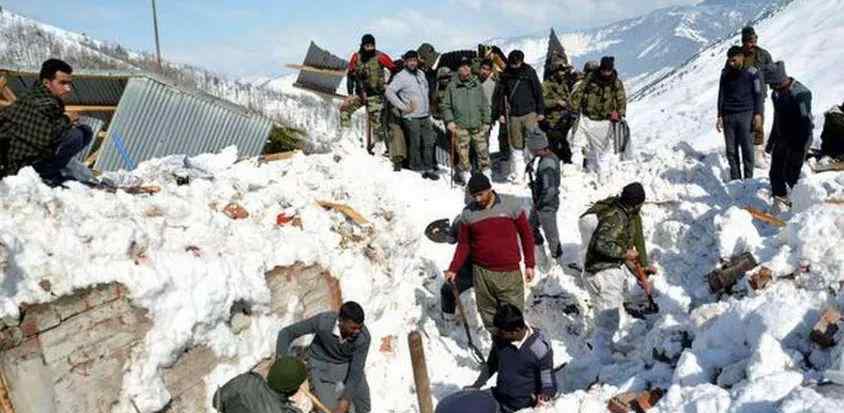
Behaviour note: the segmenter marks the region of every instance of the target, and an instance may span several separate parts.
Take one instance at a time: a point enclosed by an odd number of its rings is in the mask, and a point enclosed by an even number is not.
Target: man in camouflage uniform
[[[6,174],[15,174],[22,168],[31,165],[47,184],[53,186],[59,185],[72,178],[63,175],[62,171],[74,156],[90,144],[93,138],[93,131],[86,125],[79,124],[79,114],[74,112],[65,112],[64,100],[69,98],[72,92],[72,68],[65,62],[55,59],[49,59],[42,64],[38,83],[34,84],[30,92],[22,96],[11,105],[0,113],[0,146],[9,149],[5,160]]]
[[[460,161],[461,181],[468,182],[471,167],[469,157],[469,147],[473,146],[478,159],[478,166],[483,174],[491,178],[490,162],[487,139],[490,121],[490,105],[484,93],[481,83],[478,78],[471,74],[470,59],[463,59],[460,64],[457,75],[451,82],[447,88],[442,105],[443,120],[452,134],[455,138]]]
[[[219,413],[302,413],[289,398],[298,392],[297,391],[306,378],[306,367],[301,360],[289,356],[285,356],[276,360],[270,369],[266,380],[257,373],[249,372],[237,376],[216,391],[213,400],[213,406]]]
[[[591,306],[594,312],[592,320],[593,346],[603,357],[611,354],[613,333],[620,327],[625,313],[624,301],[632,294],[629,286],[630,274],[627,266],[638,264],[645,268],[647,273],[654,274],[656,270],[649,265],[641,221],[640,210],[645,200],[645,193],[641,184],[637,182],[625,186],[620,196],[607,198],[595,204],[580,217],[579,225],[583,243],[588,246],[585,255],[582,281],[590,295]]]
[[[386,132],[382,120],[382,113],[384,106],[384,98],[386,79],[385,69],[392,71],[396,70],[394,63],[388,55],[375,49],[375,39],[371,34],[367,34],[362,37],[360,50],[352,55],[347,72],[347,91],[349,96],[340,107],[341,119],[341,127],[346,128],[351,127],[351,115],[362,107],[366,107],[369,120],[368,126],[373,137],[373,141],[367,149],[370,153],[375,142],[387,142]]]
[[[543,82],[543,95],[545,102],[545,121],[540,123],[540,127],[546,132],[551,149],[558,158],[565,163],[572,163],[572,154],[568,138],[568,133],[572,125],[574,117],[571,112],[571,96],[569,84],[569,74],[571,66],[566,65],[564,61],[560,60],[553,63],[551,67],[552,71],[548,79]]]
[[[744,60],[743,69],[748,69],[753,67],[758,75],[763,86],[762,91],[763,100],[762,109],[762,121],[754,130],[755,157],[757,166],[764,167],[763,162],[765,158],[764,143],[765,145],[764,122],[764,99],[766,99],[768,94],[766,81],[764,77],[766,67],[774,63],[771,54],[766,50],[758,46],[758,36],[752,26],[747,26],[742,29],[742,46],[744,53]]]
[[[579,144],[585,144],[587,148],[586,152],[587,170],[598,171],[606,168],[605,164],[613,154],[619,154],[624,151],[615,135],[623,128],[622,122],[626,109],[626,96],[624,87],[614,66],[614,58],[607,56],[602,59],[597,71],[587,74],[581,85],[575,89],[571,101],[573,110],[581,114],[574,140]]]

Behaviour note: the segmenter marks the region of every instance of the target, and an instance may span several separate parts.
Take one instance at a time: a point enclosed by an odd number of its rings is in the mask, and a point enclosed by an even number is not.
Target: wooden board
[[[784,221],[773,215],[764,211],[749,206],[744,208],[746,210],[756,219],[778,227],[783,227],[786,225]]]
[[[117,106],[104,106],[82,105],[69,105],[65,107],[65,112],[112,112],[116,111]]]
[[[366,219],[359,213],[352,208],[347,205],[325,201],[317,201],[317,204],[326,209],[332,209],[341,213],[354,222],[362,226],[369,225],[369,221]]]
[[[297,64],[286,64],[285,67],[302,71],[306,71],[316,73],[332,76],[342,77],[346,76],[347,72],[346,70],[342,70],[326,69],[309,66]]]
[[[260,163],[264,163],[282,160],[292,159],[296,154],[302,152],[297,150],[292,151],[278,153],[263,155],[259,156],[258,161]]]
[[[813,168],[814,173],[818,173],[836,171],[844,171],[844,162],[837,162],[827,165],[819,165]]]

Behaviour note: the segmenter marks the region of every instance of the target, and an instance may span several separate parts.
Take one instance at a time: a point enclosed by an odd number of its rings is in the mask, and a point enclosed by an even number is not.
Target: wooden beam
[[[335,99],[346,99],[350,97],[350,96],[333,93],[329,93],[315,90],[304,87],[300,85],[294,84],[293,87],[299,89],[303,90],[325,97]]]
[[[302,71],[304,71],[323,74],[331,76],[342,77],[346,76],[346,70],[340,70],[326,69],[303,65],[293,64],[286,64],[285,67]]]
[[[112,112],[116,111],[117,106],[105,106],[83,105],[70,105],[65,107],[65,112]]]

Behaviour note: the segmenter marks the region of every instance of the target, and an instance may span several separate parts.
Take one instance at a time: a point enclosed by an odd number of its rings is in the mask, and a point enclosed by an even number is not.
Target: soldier
[[[788,208],[791,204],[788,198],[788,188],[793,188],[799,179],[807,150],[812,141],[813,136],[812,95],[811,91],[802,84],[786,74],[784,63],[780,61],[768,67],[766,79],[773,89],[772,98],[774,105],[774,124],[770,138],[770,143],[772,151],[770,174],[775,209],[780,211]]]
[[[456,143],[460,161],[461,181],[468,182],[471,167],[469,157],[469,150],[470,144],[474,149],[477,157],[480,170],[487,178],[491,178],[490,161],[487,140],[490,122],[489,105],[479,79],[471,73],[470,59],[465,58],[461,60],[457,75],[451,82],[446,91],[442,108],[443,120],[454,138]]]
[[[528,172],[533,204],[529,220],[532,225],[535,243],[539,253],[538,257],[546,257],[544,246],[544,240],[547,240],[551,256],[555,261],[562,255],[562,251],[557,224],[557,213],[559,206],[559,190],[561,173],[560,168],[560,161],[554,153],[550,150],[548,141],[544,133],[540,129],[536,128],[529,132],[526,144],[534,157],[528,167]],[[544,239],[540,231],[540,227],[545,235]]]
[[[524,139],[529,129],[536,127],[537,123],[544,119],[545,107],[542,91],[542,86],[534,69],[524,62],[524,53],[519,50],[513,50],[508,56],[508,62],[507,69],[503,72],[495,90],[492,108],[492,118],[497,120],[507,128],[511,153],[510,160],[510,180],[514,182],[520,181],[524,168],[530,156],[524,146]]]
[[[548,79],[543,82],[543,95],[545,102],[545,121],[540,123],[540,127],[546,132],[551,149],[561,161],[568,164],[572,163],[572,154],[568,138],[568,134],[573,122],[573,117],[571,113],[569,78],[570,66],[566,65],[564,61],[560,60],[553,63],[551,67],[552,71]]]
[[[307,377],[305,364],[300,360],[289,356],[284,356],[277,359],[270,368],[266,380],[260,375],[254,372],[244,373],[232,379],[216,391],[213,400],[213,407],[221,413],[302,413],[290,399],[298,390]]]
[[[606,56],[601,59],[600,67],[594,72],[588,73],[580,86],[576,87],[571,99],[572,109],[581,114],[576,132],[579,136],[575,140],[586,143],[587,147],[586,156],[587,170],[598,171],[604,169],[610,153],[621,154],[625,149],[616,138],[625,115],[626,109],[626,96],[624,87],[615,69],[613,57]]]
[[[428,84],[425,74],[418,66],[418,53],[413,49],[403,55],[404,69],[397,74],[387,87],[386,96],[391,104],[402,112],[402,128],[407,139],[407,151],[410,169],[420,172],[425,179],[438,180],[439,176],[435,170],[434,147],[435,137],[429,109],[430,105]]]
[[[753,144],[755,145],[756,159],[763,160],[765,152],[764,149],[765,140],[764,133],[764,101],[767,97],[767,90],[766,83],[764,78],[763,69],[774,62],[768,51],[758,46],[758,36],[752,26],[743,27],[741,38],[744,55],[743,69],[754,68],[762,84],[762,92],[763,100],[761,116],[762,120],[753,131],[754,135]]]
[[[591,321],[593,337],[593,348],[603,357],[608,358],[612,351],[612,336],[621,324],[625,313],[623,306],[626,296],[630,295],[628,266],[640,265],[649,274],[653,274],[657,271],[649,265],[641,221],[640,210],[645,200],[645,192],[641,184],[637,182],[625,186],[620,196],[608,198],[598,202],[582,215],[579,224],[582,239],[588,246],[585,256],[582,280],[589,294],[594,314]]]
[[[358,303],[349,300],[341,306],[339,313],[325,312],[286,327],[280,331],[277,338],[276,357],[280,358],[289,354],[291,342],[304,335],[314,334],[314,338],[308,348],[310,383],[314,388],[317,397],[335,413],[368,413],[371,407],[370,392],[364,369],[371,340],[370,334],[364,323],[364,311]]]
[[[719,84],[716,130],[720,133],[723,129],[726,145],[726,155],[729,163],[731,180],[753,178],[754,160],[754,151],[752,146],[751,133],[753,129],[761,129],[763,99],[761,82],[754,67],[743,69],[744,50],[737,46],[728,49],[728,61],[722,72]],[[741,165],[738,159],[741,154]]]
[[[384,105],[384,95],[386,87],[386,78],[385,69],[392,71],[396,70],[394,63],[388,55],[375,49],[375,38],[371,34],[367,34],[362,37],[360,50],[352,55],[350,59],[347,74],[347,91],[350,97],[341,104],[341,127],[347,128],[351,126],[351,115],[361,107],[366,106],[368,114],[370,131],[374,137],[374,142],[370,142],[367,150],[371,152],[375,142],[382,142],[387,143],[386,131],[382,123],[382,113]]]

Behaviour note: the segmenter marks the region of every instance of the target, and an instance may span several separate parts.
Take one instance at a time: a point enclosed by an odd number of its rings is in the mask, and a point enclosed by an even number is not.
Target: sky
[[[547,33],[551,26],[562,32],[597,26],[640,15],[662,7],[696,3],[700,0],[428,0],[420,2],[404,1],[246,0],[157,0],[162,56],[165,60],[196,65],[233,76],[244,77],[284,74],[284,64],[301,62],[311,40],[345,59],[359,46],[360,38],[364,33],[374,33],[379,49],[398,54],[425,41],[432,43],[439,50],[473,47],[485,39]],[[0,0],[0,6],[33,19],[75,32],[85,33],[94,39],[118,43],[131,50],[155,51],[150,0]]]

